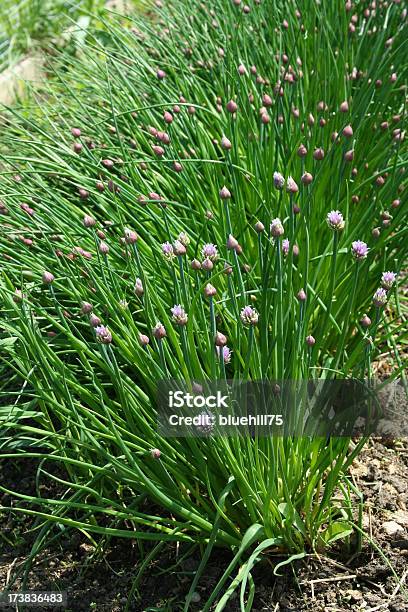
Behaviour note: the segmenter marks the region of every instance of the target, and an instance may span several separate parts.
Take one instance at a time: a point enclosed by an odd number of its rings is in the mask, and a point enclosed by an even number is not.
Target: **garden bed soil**
[[[408,441],[388,444],[372,440],[352,467],[352,477],[363,493],[365,501],[363,523],[365,529],[387,558],[387,562],[377,549],[364,542],[362,553],[358,555],[342,551],[332,554],[330,558],[311,556],[281,570],[282,576],[274,576],[272,567],[282,559],[270,556],[254,570],[254,578],[257,585],[253,611],[294,612],[341,612],[347,610],[370,612],[379,611],[403,612],[408,610]],[[96,550],[85,536],[77,532],[70,532],[70,536],[61,539],[40,554],[28,577],[27,590],[59,590],[68,592],[68,611],[120,612],[124,610],[130,588],[140,566],[141,554],[137,542],[112,540],[102,554]],[[137,612],[158,610],[176,612],[183,609],[183,602],[199,560],[198,556],[188,557],[177,564],[183,554],[183,547],[168,546],[160,557],[155,559],[144,574],[139,586],[139,599],[131,604],[130,611]],[[0,537],[0,591],[27,560],[35,534],[29,531],[34,521],[20,514],[0,513],[0,530],[7,541]],[[33,494],[33,477],[36,463],[0,461],[0,477],[5,487]],[[197,589],[199,600],[191,609],[200,610],[230,559],[227,552],[217,551],[210,561]],[[224,609],[233,612],[240,610],[238,595]],[[0,504],[7,507],[12,502],[7,494],[0,497]],[[149,551],[149,543],[144,543],[144,552]],[[17,591],[21,584],[19,579],[14,586]],[[398,581],[393,574],[392,567],[398,576]]]

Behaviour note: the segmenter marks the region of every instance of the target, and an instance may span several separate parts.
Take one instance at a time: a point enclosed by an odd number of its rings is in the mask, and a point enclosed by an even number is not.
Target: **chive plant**
[[[53,477],[67,492],[57,500],[6,491],[26,503],[19,511],[35,515],[43,526],[35,548],[40,549],[57,525],[101,535],[164,541],[184,541],[207,546],[206,559],[213,546],[231,547],[235,555],[204,609],[209,609],[237,565],[245,563],[225,597],[240,584],[242,610],[247,585],[253,598],[252,567],[271,546],[294,556],[322,549],[353,533],[358,495],[346,472],[365,442],[346,438],[207,436],[168,439],[157,432],[157,381],[166,378],[266,380],[371,377],[380,346],[392,345],[395,359],[394,378],[405,368],[394,337],[404,335],[398,292],[406,263],[407,245],[404,184],[407,155],[404,126],[407,65],[404,50],[406,10],[398,3],[288,3],[266,0],[251,3],[181,0],[157,4],[148,15],[105,21],[77,58],[62,52],[50,69],[50,77],[28,107],[6,110],[1,146],[2,362],[13,384],[6,384],[7,400],[0,410],[2,457],[41,458],[38,481]]]

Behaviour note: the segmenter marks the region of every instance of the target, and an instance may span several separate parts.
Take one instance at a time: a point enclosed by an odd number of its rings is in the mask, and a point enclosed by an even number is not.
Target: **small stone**
[[[391,537],[394,536],[399,533],[404,531],[403,527],[400,525],[395,521],[391,520],[392,521],[387,521],[382,524],[382,527],[386,534]]]
[[[198,603],[201,599],[201,597],[199,593],[197,592],[193,592],[191,598],[191,602],[194,603]]]

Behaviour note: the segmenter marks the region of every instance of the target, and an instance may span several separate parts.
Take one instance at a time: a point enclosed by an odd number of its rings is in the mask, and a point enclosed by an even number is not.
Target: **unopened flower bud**
[[[311,184],[313,180],[313,175],[308,172],[306,172],[302,175],[301,180],[302,184],[306,185],[306,186]]]
[[[135,294],[139,297],[141,297],[144,293],[144,288],[142,282],[140,278],[136,278],[134,289]]]
[[[223,334],[221,332],[217,331],[215,337],[215,345],[218,347],[225,346],[227,343],[227,337]]]
[[[231,100],[227,103],[226,107],[227,111],[231,113],[235,113],[237,111],[238,107],[235,101]]]
[[[223,186],[219,193],[220,198],[223,199],[227,199],[231,198],[231,194],[229,190],[225,187],[227,186]]]
[[[197,259],[193,259],[190,264],[192,269],[195,270],[200,270],[201,268],[201,263]]]
[[[209,283],[207,283],[204,289],[204,295],[207,297],[213,297],[217,292],[214,286]]]
[[[348,138],[351,138],[353,135],[353,130],[351,125],[347,125],[343,130],[343,135]]]
[[[236,249],[239,245],[239,244],[235,237],[231,234],[229,234],[229,235],[226,246],[228,250],[232,250]]]
[[[85,315],[91,313],[93,309],[93,305],[91,303],[84,301],[81,306],[81,313]]]
[[[139,344],[143,347],[147,346],[149,344],[150,340],[148,336],[144,334],[139,333]]]
[[[158,321],[152,330],[152,333],[155,338],[159,340],[160,340],[167,336],[165,328],[162,323],[159,322]]]
[[[366,315],[368,314],[364,314],[362,318],[360,319],[360,323],[362,327],[367,328],[371,325],[371,319]]]
[[[104,255],[108,254],[110,249],[107,243],[103,241],[101,241],[99,245],[99,249],[100,253]]]
[[[221,147],[226,150],[230,150],[232,148],[232,144],[230,140],[224,136],[223,136],[221,140]]]
[[[51,272],[45,271],[42,276],[42,282],[45,284],[51,284],[55,279],[54,275]]]
[[[284,229],[281,220],[278,218],[276,218],[271,221],[270,228],[270,232],[272,236],[276,238],[282,236],[284,233]]]

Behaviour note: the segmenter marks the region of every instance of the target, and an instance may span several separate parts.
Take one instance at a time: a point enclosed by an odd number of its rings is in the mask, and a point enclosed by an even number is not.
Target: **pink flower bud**
[[[93,227],[96,223],[96,222],[94,218],[88,215],[85,215],[83,219],[83,223],[84,227],[88,228]]]
[[[221,147],[226,150],[230,150],[232,147],[232,145],[229,139],[224,136],[223,136],[221,140]]]
[[[230,233],[229,235],[226,246],[228,250],[232,250],[236,249],[239,245],[239,244],[235,237],[233,237]]]
[[[215,337],[215,344],[217,347],[221,347],[226,345],[228,340],[226,336],[220,332],[218,331],[217,330]]]
[[[89,321],[91,326],[95,328],[97,327],[101,324],[101,320],[99,317],[92,313],[90,316]]]
[[[147,346],[148,345],[150,341],[148,336],[144,334],[139,333],[139,344],[143,347]]]
[[[360,323],[362,327],[367,328],[371,325],[371,319],[366,315],[368,314],[364,314],[362,318],[360,319]]]
[[[114,166],[114,161],[110,159],[104,159],[103,161],[102,159],[102,164],[105,168],[110,169],[112,169]]]
[[[99,249],[100,253],[104,255],[108,254],[110,249],[107,243],[103,241],[101,241],[99,245]]]
[[[353,135],[353,130],[351,125],[347,125],[343,130],[343,135],[348,138],[351,138]]]
[[[307,147],[306,149],[305,145],[301,144],[298,149],[297,151],[297,155],[300,157],[305,157],[307,154]]]
[[[153,144],[152,149],[154,153],[157,157],[162,157],[164,154],[164,148],[158,145],[154,145]]]
[[[72,128],[71,131],[72,136],[76,138],[79,138],[81,135],[81,130],[78,128]]]
[[[204,295],[207,297],[211,297],[215,296],[217,292],[214,286],[209,283],[207,283],[204,289]]]
[[[42,276],[42,282],[45,284],[51,284],[55,279],[54,275],[51,272],[45,271]]]
[[[323,148],[319,148],[315,150],[313,154],[314,159],[319,161],[323,160],[325,154]]]
[[[225,187],[227,186],[223,186],[219,193],[220,198],[223,199],[227,199],[231,198],[231,194],[229,190]]]
[[[349,106],[347,101],[343,101],[340,105],[339,110],[343,113],[347,113],[349,110]]]
[[[92,312],[93,308],[92,304],[88,302],[84,301],[81,306],[81,313],[85,315],[85,314],[89,314]]]
[[[227,111],[233,114],[234,113],[237,111],[238,107],[234,100],[230,100],[226,105],[226,107]]]
[[[160,340],[164,338],[167,334],[165,328],[161,322],[157,322],[155,326],[152,331],[153,336],[157,339]]]
[[[306,172],[302,175],[301,180],[301,182],[306,186],[311,184],[313,180],[313,178],[312,174]]]
[[[210,258],[205,258],[202,263],[201,266],[205,271],[211,271],[214,267],[214,265]]]
[[[192,269],[197,271],[201,269],[201,264],[197,259],[193,259],[190,264]]]

